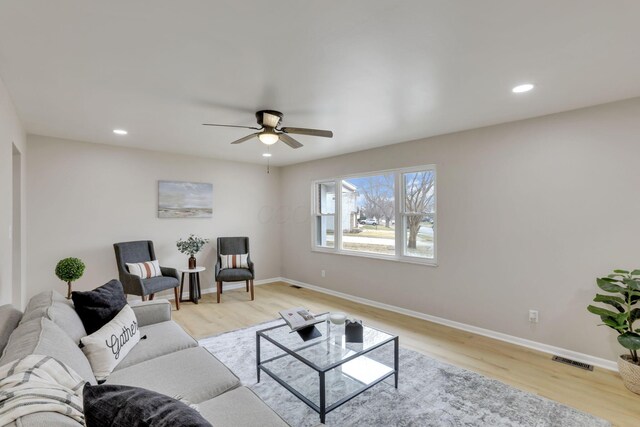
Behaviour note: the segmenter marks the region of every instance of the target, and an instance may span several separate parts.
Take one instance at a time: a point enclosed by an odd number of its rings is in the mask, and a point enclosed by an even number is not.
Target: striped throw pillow
[[[248,254],[233,254],[227,255],[221,254],[221,269],[234,268],[248,268]]]
[[[139,263],[126,263],[129,273],[144,279],[160,276],[162,275],[161,270],[159,264],[157,260],[152,261]]]

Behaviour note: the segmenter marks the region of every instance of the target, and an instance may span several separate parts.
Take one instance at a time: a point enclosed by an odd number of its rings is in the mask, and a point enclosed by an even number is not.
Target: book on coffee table
[[[291,329],[293,331],[298,331],[307,328],[323,321],[322,319],[318,319],[311,313],[307,310],[302,307],[297,307],[290,309],[284,310],[279,312],[280,315],[285,321]]]

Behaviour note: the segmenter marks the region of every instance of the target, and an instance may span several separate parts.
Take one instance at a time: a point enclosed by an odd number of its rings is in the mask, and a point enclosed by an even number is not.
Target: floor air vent
[[[551,360],[562,363],[582,369],[586,370],[593,371],[593,365],[592,365],[585,363],[580,362],[570,359],[559,356],[554,355]]]

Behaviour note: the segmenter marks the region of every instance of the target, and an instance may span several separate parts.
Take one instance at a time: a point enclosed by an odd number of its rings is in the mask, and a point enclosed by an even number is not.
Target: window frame
[[[312,187],[312,195],[311,193],[312,200],[311,204],[312,210],[312,246],[318,250],[327,250],[332,251],[337,247],[338,247],[336,227],[338,223],[338,213],[337,190],[337,181],[328,179],[330,180],[318,180],[313,182]],[[334,247],[322,246],[317,244],[318,232],[318,219],[324,217],[329,217],[334,216]],[[321,184],[330,184],[334,183],[334,214],[328,213],[323,214],[322,212],[320,200],[321,196],[319,188]]]
[[[317,252],[360,257],[433,266],[437,266],[437,240],[438,234],[437,203],[438,199],[437,192],[437,169],[435,164],[424,165],[409,167],[350,174],[332,178],[320,179],[311,181],[311,214],[312,218],[311,231],[311,251]],[[395,231],[395,255],[389,255],[346,249],[342,249],[342,181],[351,178],[360,178],[370,176],[384,175],[393,173],[394,185],[394,199],[395,207],[394,211]],[[433,258],[425,258],[406,254],[406,229],[404,221],[406,215],[404,202],[406,193],[404,182],[404,174],[425,171],[433,171],[434,176],[433,239]],[[322,215],[319,210],[317,194],[319,185],[323,183],[334,183],[336,189],[334,225],[334,248],[317,245],[317,217]]]

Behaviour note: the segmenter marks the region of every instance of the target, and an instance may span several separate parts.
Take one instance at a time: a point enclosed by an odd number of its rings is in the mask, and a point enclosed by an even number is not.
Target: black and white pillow
[[[93,372],[98,382],[103,382],[139,341],[140,339],[140,332],[138,326],[137,319],[134,312],[129,305],[126,305],[111,321],[94,333],[81,339],[82,350],[89,361]]]

